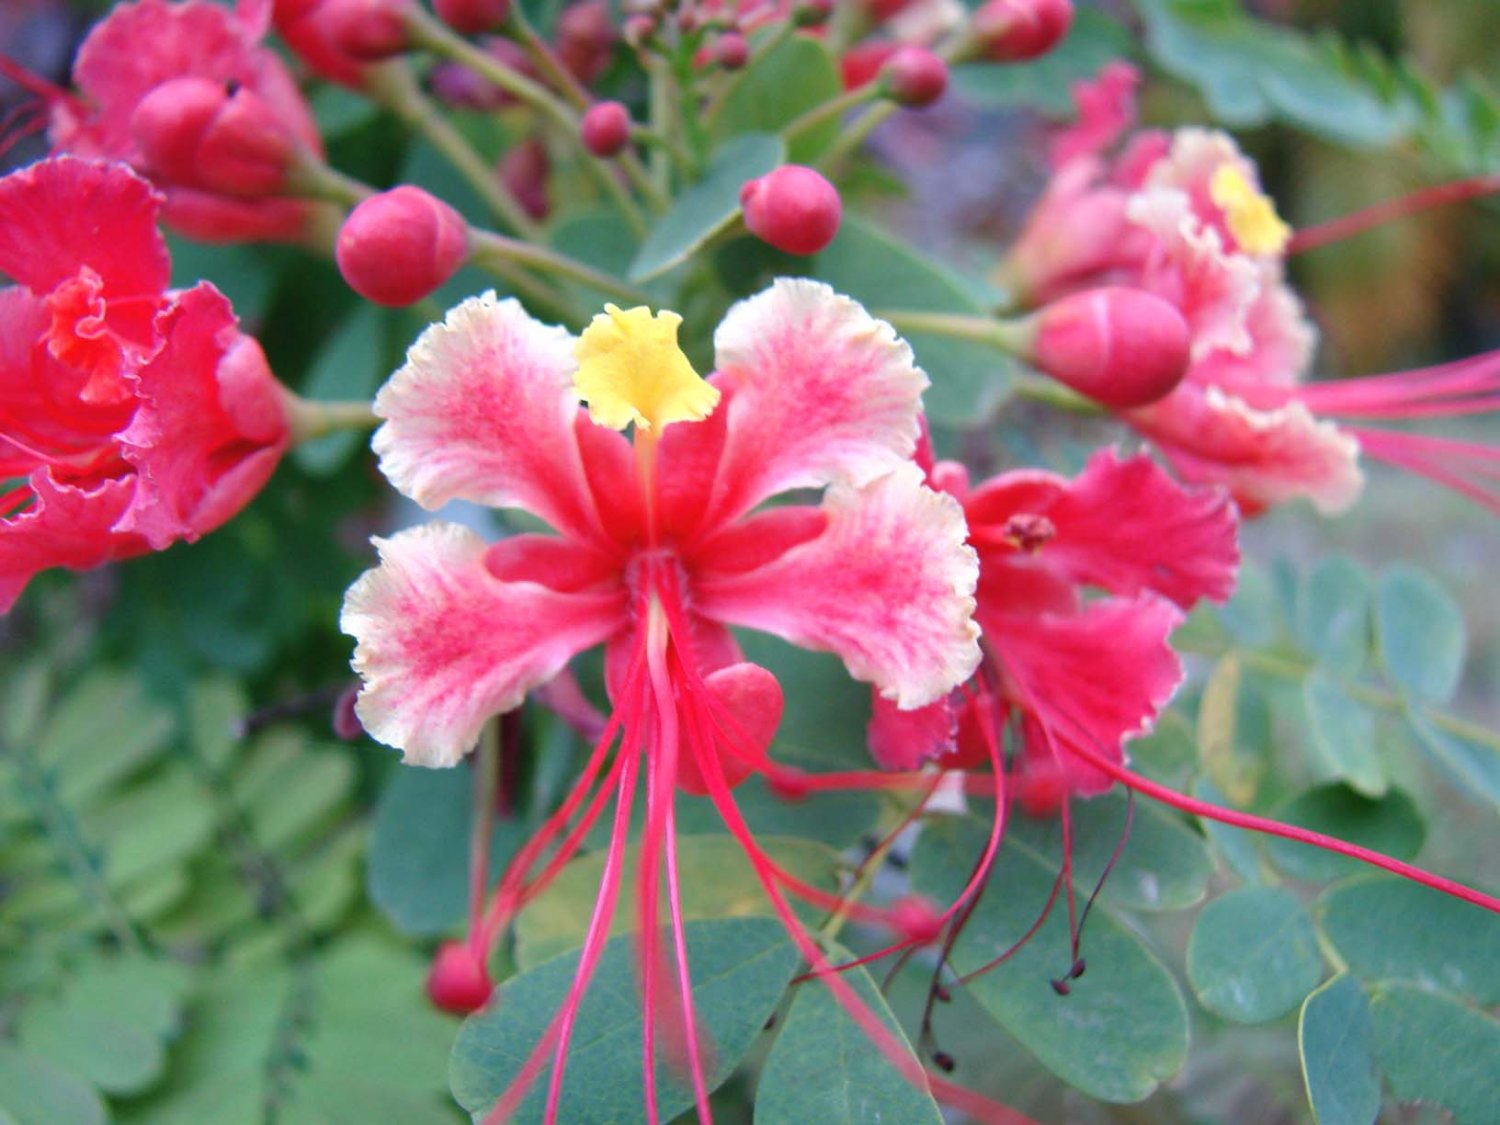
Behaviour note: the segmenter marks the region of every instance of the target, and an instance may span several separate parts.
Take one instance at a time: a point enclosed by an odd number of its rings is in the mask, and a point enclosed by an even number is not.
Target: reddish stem
[[[1302,228],[1294,233],[1287,247],[1287,254],[1296,254],[1360,234],[1367,230],[1404,217],[1451,204],[1485,196],[1500,191],[1500,175],[1487,175],[1424,188],[1395,199],[1385,201],[1311,227]]]

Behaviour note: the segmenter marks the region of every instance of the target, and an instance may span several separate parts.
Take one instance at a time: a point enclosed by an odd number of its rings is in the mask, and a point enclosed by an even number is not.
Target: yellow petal
[[[1256,189],[1239,169],[1231,164],[1223,164],[1216,170],[1210,183],[1210,195],[1214,203],[1224,211],[1229,229],[1242,249],[1251,255],[1274,255],[1283,252],[1292,230],[1277,214],[1274,204],[1267,196]]]
[[[606,304],[604,313],[595,316],[574,347],[579,366],[573,385],[596,423],[621,431],[634,421],[639,429],[657,430],[674,422],[703,420],[715,409],[721,394],[698,375],[676,341],[681,316],[667,310],[654,315],[645,306],[624,310]]]

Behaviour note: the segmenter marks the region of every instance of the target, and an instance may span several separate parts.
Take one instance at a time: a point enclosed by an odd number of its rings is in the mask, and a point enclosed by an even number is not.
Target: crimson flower
[[[203,535],[234,515],[265,484],[289,441],[284,399],[256,341],[240,333],[228,301],[207,282],[185,291],[167,290],[171,262],[155,221],[162,198],[126,167],[60,156],[0,179],[0,270],[19,283],[0,290],[0,475],[12,480],[0,503],[0,612],[10,607],[34,573],[50,567],[89,568]]]

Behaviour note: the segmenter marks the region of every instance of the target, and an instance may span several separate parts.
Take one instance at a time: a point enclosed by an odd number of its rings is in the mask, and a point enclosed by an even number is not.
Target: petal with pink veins
[[[376,396],[374,410],[385,421],[372,439],[382,470],[396,488],[431,511],[458,497],[495,507],[526,509],[569,536],[600,542],[606,538],[574,432],[580,409],[572,382],[575,368],[574,339],[566,330],[536,322],[514,299],[498,300],[493,291],[468,299],[451,309],[442,323],[428,327],[408,351],[406,362]],[[618,435],[595,435],[599,440],[625,444]]]
[[[733,391],[728,398],[725,443],[705,523],[725,522],[770,496],[797,487],[818,487],[837,482],[864,485],[910,457],[917,441],[921,393],[929,381],[915,364],[911,349],[886,322],[875,319],[860,304],[817,281],[779,278],[769,289],[732,307],[714,335],[718,377]]]
[[[407,763],[432,767],[453,766],[474,745],[487,718],[519,706],[526,692],[556,675],[574,654],[609,637],[627,623],[623,588],[568,594],[535,582],[498,580],[485,564],[489,545],[467,528],[435,522],[375,541],[381,562],[358,579],[346,595],[339,627],[357,640],[352,666],[364,682],[355,708],[366,730],[379,741],[402,749]]]
[[[854,677],[872,684],[906,710],[934,702],[971,675],[979,663],[978,630],[972,618],[978,571],[977,556],[967,544],[962,510],[952,497],[927,489],[916,466],[908,462],[861,487],[836,483],[824,497],[827,526],[819,536],[799,543],[772,560],[749,571],[714,573],[711,559],[701,559],[695,580],[696,610],[709,618],[771,632],[801,646],[839,654]]]

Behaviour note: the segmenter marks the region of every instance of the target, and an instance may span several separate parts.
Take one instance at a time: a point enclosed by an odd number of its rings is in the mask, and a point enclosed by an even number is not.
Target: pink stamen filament
[[[1287,254],[1296,254],[1348,238],[1389,222],[1425,211],[1485,196],[1500,191],[1500,175],[1487,175],[1424,188],[1395,199],[1382,202],[1323,223],[1295,231],[1287,247]]]

